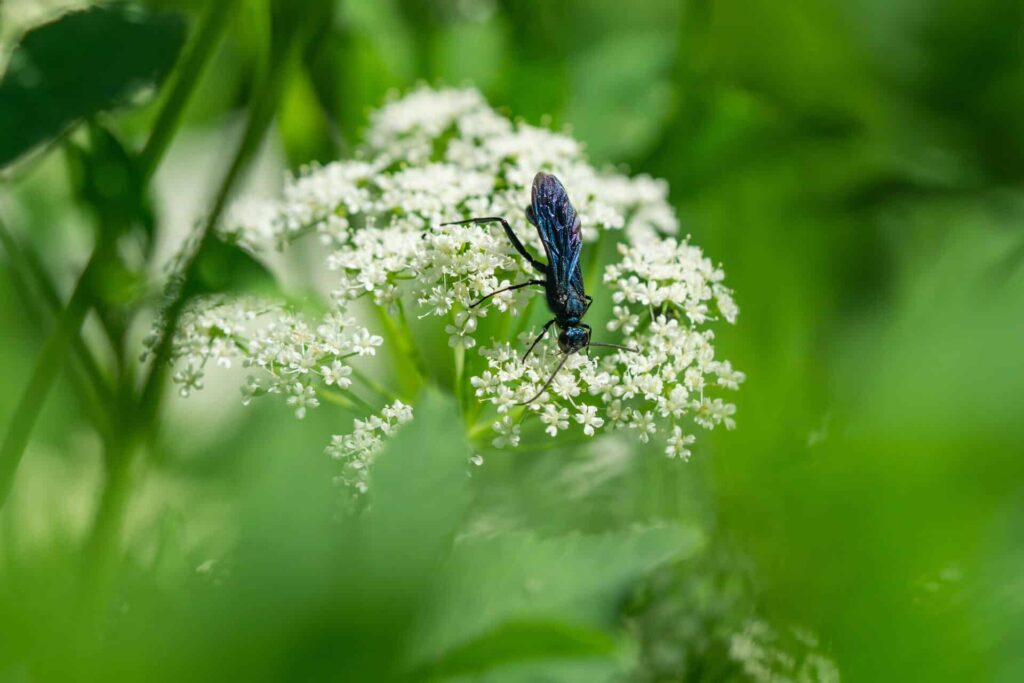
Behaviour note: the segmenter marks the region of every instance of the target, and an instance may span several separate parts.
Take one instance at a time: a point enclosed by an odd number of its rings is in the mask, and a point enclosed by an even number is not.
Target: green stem
[[[353,394],[348,395],[335,391],[324,388],[317,388],[317,394],[326,401],[334,404],[353,412],[360,408],[369,412],[374,412],[374,408],[364,400]]]
[[[69,366],[69,377],[77,395],[78,400],[89,420],[105,440],[111,432],[109,417],[103,409],[110,405],[111,393],[98,365],[79,335],[72,339],[72,357]],[[7,244],[7,236],[0,225],[0,240],[4,241],[12,260],[10,271],[14,285],[26,314],[42,333],[46,331],[48,321],[42,313],[47,312],[57,315],[60,311],[61,304],[56,292],[52,292],[53,302],[49,298],[50,292],[34,293],[24,266],[25,250],[16,245]]]
[[[491,429],[493,420],[486,420],[475,423],[467,431],[466,436],[468,441],[474,441]]]
[[[300,55],[300,36],[305,33],[294,28],[281,38],[285,41],[281,58],[272,63],[263,88],[257,92],[251,105],[245,130],[219,187],[200,233],[198,246],[182,267],[182,284],[175,297],[165,309],[163,333],[155,352],[139,398],[140,412],[140,425],[149,426],[156,415],[166,382],[167,366],[175,331],[191,292],[191,284],[195,277],[198,258],[216,238],[214,229],[226,208],[228,200],[241,176],[255,156],[275,113],[286,75]]]
[[[302,14],[302,23],[278,34],[282,41],[278,47],[271,40],[270,51],[280,47],[265,81],[265,87],[257,93],[250,106],[247,124],[232,160],[221,182],[201,233],[198,247],[184,265],[182,285],[165,311],[165,328],[136,401],[132,399],[132,387],[122,384],[121,413],[128,416],[122,438],[108,445],[108,469],[105,485],[90,538],[86,545],[87,589],[85,597],[88,617],[99,617],[106,602],[106,584],[118,552],[123,522],[128,505],[137,445],[145,430],[153,426],[165,384],[173,334],[190,295],[198,257],[215,238],[214,229],[226,207],[229,196],[256,153],[273,117],[285,75],[297,59],[301,45],[300,37],[306,34],[298,28],[312,28],[318,19],[316,11]],[[181,85],[183,94],[169,99],[167,106],[172,110],[158,127],[171,131],[175,129],[188,94]],[[154,133],[147,158],[154,164],[160,157],[167,145]],[[201,60],[196,59],[191,68],[195,74],[184,79],[191,90],[201,70]],[[216,41],[207,37],[196,41],[204,45],[204,53],[209,53]],[[206,19],[215,25],[216,21],[208,15]]]
[[[45,343],[28,385],[17,406],[3,444],[0,448],[0,509],[5,502],[32,429],[60,366],[69,343],[73,343],[80,358],[90,359],[79,334],[84,318],[90,307],[88,281],[101,257],[101,249],[98,244],[75,287],[70,300],[57,319],[56,327]],[[185,106],[226,22],[231,7],[236,0],[222,0],[210,9],[193,45],[180,68],[179,76],[172,91],[158,115],[154,130],[142,154],[141,171],[146,181],[152,176],[178,126]],[[94,364],[85,361],[84,366],[96,379],[99,375]]]
[[[39,290],[45,306],[56,316],[61,309],[62,303],[56,286],[49,277],[39,257],[32,248],[26,245],[18,245],[14,244],[12,254],[17,253],[26,266],[26,279],[31,278]],[[90,382],[102,405],[111,405],[113,394],[110,381],[103,371],[98,361],[79,334],[72,339],[72,350]],[[0,230],[0,235],[7,231]]]
[[[90,534],[86,542],[84,552],[81,626],[83,637],[89,637],[89,632],[98,631],[117,559],[123,525],[130,498],[131,485],[134,480],[135,458],[135,444],[122,440],[127,434],[121,434],[108,444],[105,453],[106,469],[103,488],[95,514]]]
[[[491,429],[496,418],[491,418],[476,422],[467,430],[466,435],[468,440],[474,440]],[[528,410],[528,406],[518,406],[511,409],[509,413],[513,423],[520,422],[521,419]]]
[[[591,287],[596,287],[600,281],[599,276],[603,263],[603,248],[607,241],[609,230],[600,230],[597,239],[589,249],[591,255],[585,281],[591,283]]]
[[[418,349],[412,342],[414,336],[406,315],[404,304],[400,298],[396,302],[399,322],[403,333],[403,338],[409,341],[407,345],[412,360],[422,380],[426,380],[429,375],[428,369]]]
[[[530,443],[521,443],[512,451],[525,453],[532,452],[541,452],[563,448],[567,448],[585,443],[591,440],[591,437],[583,436],[569,439],[561,438],[556,436],[541,441],[537,441]]]
[[[402,329],[391,315],[381,306],[374,306],[379,319],[387,336],[394,364],[394,372],[403,398],[408,404],[414,400],[425,380],[425,376],[421,372],[415,358],[417,354],[412,344],[411,334],[407,332],[408,328]]]
[[[399,398],[397,394],[381,383],[358,369],[353,367],[352,372],[352,376],[362,383],[365,387],[371,390],[386,401],[390,403],[393,402]]]
[[[72,338],[77,337],[89,307],[91,291],[91,279],[101,260],[101,249],[97,248],[82,272],[67,304],[58,317],[54,328],[44,344],[32,372],[27,386],[21,396],[12,416],[8,430],[0,450],[0,509],[6,501],[16,472],[32,430],[59,369],[63,364],[66,351]]]
[[[229,17],[238,0],[215,0],[209,4],[191,43],[177,70],[177,77],[156,119],[151,133],[141,154],[141,171],[145,180],[149,180],[159,165],[175,133],[180,125],[186,107],[227,26]]]
[[[466,353],[465,346],[460,342],[454,349],[454,369],[453,392],[456,396],[460,414],[468,418],[466,414],[465,397],[463,382],[465,371],[465,359]]]

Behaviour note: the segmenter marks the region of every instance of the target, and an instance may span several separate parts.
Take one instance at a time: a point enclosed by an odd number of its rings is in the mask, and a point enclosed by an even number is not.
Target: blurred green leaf
[[[326,118],[326,112],[316,92],[308,70],[298,68],[296,74],[289,80],[283,93],[277,127],[291,168],[297,168],[312,162],[326,163],[336,156],[330,123]]]
[[[257,294],[276,294],[279,290],[276,279],[268,268],[247,251],[238,245],[217,239],[211,241],[198,257],[195,266],[195,273],[188,296],[197,296],[206,294],[227,292]]]
[[[68,126],[81,119],[126,103],[135,95],[160,83],[174,63],[185,36],[184,22],[175,14],[152,12],[135,7],[111,6],[93,8],[69,14],[28,32],[16,47],[0,85],[0,128],[4,133],[0,140],[0,166],[6,165],[36,145],[60,135]]]
[[[541,538],[529,533],[511,533],[489,538],[467,540],[457,545],[447,572],[448,576],[437,594],[433,614],[424,623],[417,649],[426,660],[433,651],[456,651],[498,629],[503,623],[527,620],[546,620],[608,628],[616,623],[618,605],[633,582],[644,573],[666,561],[688,557],[698,551],[704,542],[696,529],[677,526],[635,529],[599,535],[574,534],[563,537]]]
[[[108,238],[115,237],[133,224],[142,227],[147,247],[151,241],[154,229],[155,217],[147,192],[147,185],[136,155],[129,151],[114,132],[100,123],[93,122],[88,125],[89,147],[84,148],[72,142],[67,145],[69,165],[74,190],[80,200],[95,212],[99,230]]]
[[[369,492],[372,508],[366,521],[366,531],[373,540],[373,554],[402,558],[401,574],[421,582],[419,571],[436,570],[440,561],[446,556],[468,502],[467,475],[469,452],[455,407],[451,399],[429,390],[417,405],[413,422],[399,431],[373,465]]]
[[[606,656],[612,653],[616,645],[615,640],[602,631],[576,625],[550,621],[509,621],[492,631],[449,652],[437,662],[424,668],[423,673],[428,676],[448,676],[481,672],[501,665],[529,660],[581,658],[585,657]]]

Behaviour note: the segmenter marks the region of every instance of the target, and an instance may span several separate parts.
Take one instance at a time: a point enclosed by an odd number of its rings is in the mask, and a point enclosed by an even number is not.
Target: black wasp
[[[580,260],[582,249],[581,222],[562,184],[554,175],[538,172],[532,184],[532,204],[525,209],[527,219],[535,226],[545,249],[548,263],[542,263],[526,249],[504,217],[482,217],[449,223],[443,225],[500,223],[512,245],[544,279],[534,279],[494,291],[473,303],[471,309],[497,294],[536,285],[545,288],[548,306],[554,317],[545,324],[541,332],[524,354],[524,361],[543,338],[554,323],[559,327],[558,345],[564,355],[558,366],[538,393],[522,405],[530,403],[544,393],[571,354],[592,346],[615,348],[632,351],[630,348],[614,344],[591,342],[591,327],[581,321],[594,299],[585,293]]]

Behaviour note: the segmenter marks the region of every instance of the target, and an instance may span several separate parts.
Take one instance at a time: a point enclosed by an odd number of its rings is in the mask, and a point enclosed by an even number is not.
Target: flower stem
[[[83,623],[87,629],[91,619],[100,619],[108,594],[106,586],[120,546],[120,537],[129,499],[137,447],[147,431],[153,428],[163,394],[174,333],[189,297],[199,257],[215,238],[214,230],[236,185],[254,157],[272,120],[287,71],[297,62],[306,33],[317,26],[319,12],[304,13],[300,22],[275,36],[282,40],[279,46],[273,40],[268,46],[268,54],[273,54],[270,70],[260,82],[264,84],[250,103],[246,127],[218,189],[199,238],[199,245],[183,266],[181,287],[165,310],[165,327],[140,391],[136,394],[129,383],[121,382],[120,412],[125,415],[123,429],[108,446],[107,477],[90,537],[86,546],[86,618]],[[225,28],[228,7],[213,9],[206,19],[212,26],[204,26],[183,70],[187,70],[176,85],[177,95],[172,94],[165,105],[171,111],[158,117],[157,127],[165,132],[154,131],[147,156],[150,164],[156,164],[168,144],[163,137],[176,129],[188,94],[194,87],[202,68],[203,61],[213,52],[217,30]],[[225,0],[224,5],[233,5],[232,0]]]
[[[122,434],[107,444],[105,455],[106,468],[104,485],[91,530],[85,549],[83,599],[86,603],[85,618],[90,619],[96,616],[106,601],[107,587],[119,545],[119,540],[134,478],[136,445],[123,440],[126,435]]]
[[[397,394],[381,383],[353,366],[352,371],[352,376],[358,380],[366,387],[388,402],[393,402],[399,398]]]
[[[316,389],[318,395],[326,401],[332,403],[353,412],[360,408],[369,412],[374,412],[373,406],[354,394],[347,395],[343,393],[320,387]]]
[[[410,404],[415,398],[425,379],[414,359],[416,354],[412,344],[411,334],[399,327],[393,316],[389,315],[383,306],[374,306],[388,339],[392,357],[394,361],[394,371],[403,399]]]
[[[64,360],[65,353],[72,339],[77,337],[89,307],[92,290],[92,278],[101,260],[101,249],[97,248],[81,273],[67,304],[57,317],[54,328],[45,342],[31,374],[29,381],[16,406],[0,450],[0,509],[6,501],[16,472],[33,427],[44,404],[48,393]]]
[[[175,81],[158,114],[150,135],[141,154],[141,171],[145,180],[149,180],[157,168],[181,122],[186,106],[212,55],[226,27],[237,0],[216,0],[210,3],[191,44],[177,69]]]
[[[211,208],[201,229],[198,246],[182,266],[182,284],[174,298],[165,309],[163,334],[154,352],[152,361],[139,398],[140,412],[140,425],[149,426],[158,410],[165,383],[174,334],[191,292],[191,284],[195,277],[199,258],[216,239],[215,228],[227,206],[228,199],[258,150],[276,110],[287,74],[301,56],[302,38],[317,25],[318,12],[309,12],[297,26],[292,26],[280,36],[282,43],[275,59],[271,61],[269,72],[262,81],[263,87],[257,91],[251,103],[246,126],[229,166],[220,184]]]
[[[406,315],[404,304],[401,299],[397,299],[396,303],[399,316],[398,317],[404,334],[404,338],[409,340],[409,347],[410,355],[422,379],[426,379],[429,375],[428,369],[417,347],[411,343],[414,337]]]
[[[468,441],[474,441],[492,428],[492,420],[484,420],[476,423],[467,430],[466,436]]]
[[[456,396],[459,409],[461,415],[466,416],[465,393],[463,385],[463,380],[465,372],[465,347],[462,343],[458,343],[453,351],[454,355],[454,367],[453,392]]]
[[[25,313],[43,333],[47,328],[47,314],[58,316],[63,306],[56,288],[30,248],[19,243],[0,221],[0,239],[10,258],[10,269],[15,288],[21,300]],[[107,380],[96,359],[79,334],[71,339],[72,360],[70,377],[85,412],[96,430],[105,437],[110,430],[109,417],[105,409],[111,404],[112,393]]]

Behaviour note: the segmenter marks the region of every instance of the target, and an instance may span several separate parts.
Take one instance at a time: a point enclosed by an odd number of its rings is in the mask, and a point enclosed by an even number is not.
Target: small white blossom
[[[520,424],[514,424],[509,416],[505,415],[493,424],[494,431],[499,435],[493,441],[494,448],[514,448],[519,445],[520,437]]]
[[[565,408],[560,408],[553,404],[549,403],[544,405],[540,417],[541,422],[546,425],[545,432],[552,436],[556,436],[558,431],[567,429],[569,425],[568,418],[568,410]]]
[[[335,386],[340,389],[345,389],[351,386],[352,382],[350,378],[353,369],[338,360],[334,360],[329,366],[321,366],[320,373],[325,384],[329,386]]]
[[[692,454],[689,448],[695,441],[694,435],[686,435],[678,425],[674,425],[672,433],[667,440],[666,455],[671,458],[681,458],[688,461]]]
[[[308,407],[316,408],[319,404],[314,387],[300,382],[295,382],[288,385],[288,396],[286,403],[294,408],[295,415],[299,420],[304,418]]]
[[[227,367],[236,363],[252,371],[242,389],[242,400],[246,405],[255,397],[267,394],[282,394],[298,418],[304,417],[308,409],[319,406],[315,381],[319,377],[324,385],[346,390],[351,388],[352,367],[349,363],[353,356],[372,354],[384,340],[341,313],[328,315],[314,330],[303,316],[288,311],[277,303],[250,298],[228,299],[221,297],[207,297],[196,301],[184,312],[172,349],[171,358],[178,368],[172,378],[183,395],[202,388],[205,367],[212,363]]]
[[[362,356],[374,355],[377,347],[383,345],[383,338],[378,335],[372,335],[365,328],[360,330],[353,336],[351,341],[353,350],[357,355]]]
[[[589,405],[581,405],[575,417],[576,421],[583,426],[584,433],[588,436],[593,436],[596,430],[601,428],[605,421],[597,415],[597,407]]]
[[[803,629],[790,628],[788,634],[760,619],[750,619],[743,628],[732,636],[729,646],[729,658],[738,663],[747,678],[757,683],[774,683],[782,681],[791,681],[795,683],[840,683],[841,677],[836,663],[819,651],[817,637]]]
[[[368,487],[369,469],[382,448],[382,438],[393,433],[396,428],[412,419],[412,408],[400,401],[396,401],[381,410],[380,415],[372,415],[365,420],[355,419],[351,434],[332,436],[325,453],[342,463],[342,472],[338,477],[338,481],[350,487],[357,493],[365,493]]]

